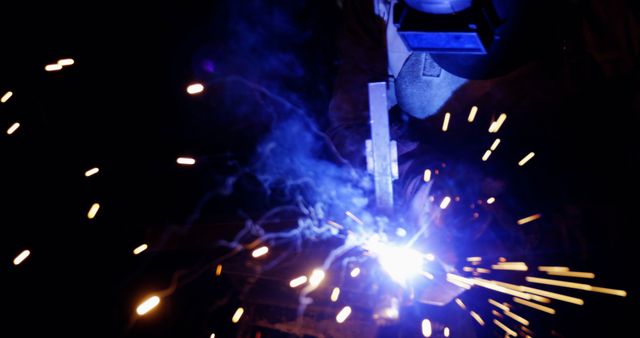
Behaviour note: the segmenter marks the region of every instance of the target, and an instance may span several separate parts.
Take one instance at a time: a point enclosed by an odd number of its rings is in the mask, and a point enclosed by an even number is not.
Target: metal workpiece
[[[371,139],[366,141],[367,168],[369,172],[373,174],[377,207],[384,211],[390,211],[394,205],[393,196],[393,180],[398,178],[397,146],[395,141],[390,140],[390,133],[389,118],[387,106],[387,86],[385,82],[368,83],[369,107],[371,135]]]

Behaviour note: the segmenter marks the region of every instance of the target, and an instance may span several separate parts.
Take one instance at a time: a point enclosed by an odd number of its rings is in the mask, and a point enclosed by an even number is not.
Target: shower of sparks
[[[539,271],[548,272],[566,272],[570,271],[570,268],[568,267],[554,266],[539,266],[538,269]]]
[[[594,273],[586,272],[566,271],[547,271],[547,274],[555,276],[572,277],[579,278],[592,279],[596,278]]]
[[[496,123],[496,121],[492,121],[490,125],[488,131],[490,132],[488,133],[493,133],[495,129]]]
[[[577,283],[550,279],[534,277],[529,276],[525,278],[527,282],[541,284],[564,287],[569,288],[578,289],[588,291],[592,291],[592,286],[587,284]]]
[[[517,336],[517,333],[502,323],[496,319],[494,319],[493,322],[495,324],[502,329],[509,335],[515,337]]]
[[[265,255],[269,252],[269,248],[265,246],[263,246],[253,250],[252,255],[252,257],[257,258]]]
[[[307,277],[305,276],[300,276],[290,281],[289,284],[291,288],[294,288],[304,284],[307,282]]]
[[[539,289],[502,282],[495,282],[500,286],[519,291],[524,293],[528,293],[550,298],[578,305],[584,305],[584,301],[582,299],[547,291]],[[526,299],[531,299],[530,295],[529,297],[519,297]]]
[[[525,333],[530,335],[534,335],[534,333],[528,328],[524,326],[520,326],[520,329],[525,332]]]
[[[215,338],[216,337],[215,333],[211,333],[210,337],[208,338]]]
[[[510,309],[506,306],[492,299],[488,299],[488,302],[491,304],[504,311],[509,311]]]
[[[523,262],[501,262],[495,265],[492,265],[492,269],[497,270],[503,270],[524,271],[528,271],[528,266]]]
[[[536,301],[540,303],[544,303],[547,304],[551,303],[551,300],[547,298],[536,295],[529,295],[531,296],[531,300]]]
[[[447,276],[447,280],[451,280],[460,282],[461,283],[466,284],[470,286],[474,284],[474,281],[471,279],[461,276],[451,273],[447,273],[446,278]]]
[[[478,111],[478,107],[476,106],[472,106],[472,107],[469,114],[468,119],[467,119],[469,123],[472,123],[474,120]]]
[[[425,169],[423,177],[424,182],[429,182],[431,179],[431,170],[429,169]]]
[[[424,319],[422,322],[421,327],[423,336],[426,337],[431,337],[432,333],[432,328],[431,321],[428,319]]]
[[[319,286],[322,281],[324,280],[325,276],[325,272],[321,269],[314,269],[310,277],[309,278],[309,284],[314,287],[315,287]]]
[[[482,319],[480,315],[479,315],[475,312],[474,311],[470,311],[470,315],[482,326],[486,325],[485,324],[484,320]]]
[[[98,173],[99,172],[99,168],[95,167],[89,170],[88,170],[84,173],[85,177],[89,177]]]
[[[20,126],[20,123],[16,122],[10,126],[6,132],[8,135],[12,135]]]
[[[30,256],[31,252],[28,250],[23,250],[19,255],[14,258],[13,263],[16,266],[20,264]]]
[[[342,323],[346,321],[346,320],[350,315],[352,311],[351,307],[347,306],[346,306],[337,314],[336,318],[336,322],[338,323]]]
[[[193,95],[201,93],[204,89],[204,87],[202,84],[198,83],[194,83],[194,84],[189,85],[186,90],[188,94]]]
[[[518,165],[522,167],[523,166],[530,160],[535,156],[535,153],[533,152],[531,152],[528,154],[522,159],[518,162]]]
[[[509,311],[504,311],[504,314],[509,317],[523,325],[527,326],[529,325],[529,321],[518,315]]]
[[[354,221],[358,224],[362,226],[363,224],[364,226],[364,222],[359,218],[349,211],[346,211],[345,214]]]
[[[486,280],[479,278],[475,278],[468,283],[475,285],[498,292],[506,294],[525,299],[531,299],[531,295],[528,294],[515,288],[510,288],[502,284],[506,284],[499,282]]]
[[[331,226],[335,228],[340,230],[344,229],[344,226],[341,225],[331,220],[328,220],[326,223]]]
[[[466,307],[464,303],[458,298],[456,298],[455,301],[458,306],[463,310],[466,310]]]
[[[340,292],[340,288],[336,287],[334,287],[331,294],[330,298],[332,302],[336,302],[339,298]]]
[[[396,235],[399,237],[405,237],[407,235],[407,231],[403,228],[400,228],[400,227],[396,229]]]
[[[534,309],[551,314],[555,314],[556,313],[555,309],[535,303],[529,301],[514,297],[513,300],[515,302],[522,305],[527,306]]]
[[[451,115],[448,111],[445,115],[442,127],[442,131],[445,132],[449,129],[448,128],[450,120]]]
[[[61,70],[63,67],[62,65],[58,64],[50,64],[45,66],[45,71],[49,72]]]
[[[627,296],[627,292],[623,290],[612,289],[608,288],[598,287],[594,287],[592,286],[590,291],[618,296],[622,297],[626,297]]]
[[[356,278],[361,272],[361,269],[359,267],[355,267],[357,268],[352,269],[350,273],[350,275],[352,278]]]
[[[141,316],[144,315],[156,307],[160,302],[160,298],[157,296],[152,296],[141,303],[136,309],[136,313]]]
[[[513,302],[550,314],[556,314],[554,309],[528,301],[533,300],[546,303],[551,302],[547,297],[583,306],[584,300],[534,288],[478,278],[469,278],[447,272],[446,278],[448,282],[468,290],[475,286],[514,296]],[[526,277],[526,282],[558,286],[622,296],[626,296],[626,291],[620,290],[594,287],[587,284],[575,283],[535,277]],[[308,276],[300,276],[288,282],[291,288],[296,288],[308,282],[309,286],[305,290],[319,286],[326,277],[325,271],[317,268]],[[541,267],[537,269],[552,275],[585,278],[594,278],[595,274],[582,272],[573,272],[563,267]],[[506,303],[500,303],[492,299],[487,299],[490,304],[503,311],[504,315],[523,325],[529,325],[529,321],[511,311],[511,306]],[[523,262],[508,262],[500,256],[500,263],[490,266],[496,270],[528,271],[528,266]],[[139,305],[136,310],[139,315],[143,315],[157,306],[160,302],[160,298],[154,295]],[[489,133],[497,133],[508,116],[503,113],[490,125]],[[346,321],[352,311],[351,307],[345,305],[336,316],[336,322],[340,324]],[[423,319],[421,325],[423,337],[430,337],[434,333],[430,319]],[[497,137],[489,149],[483,154],[482,161],[487,161],[502,141]],[[192,95],[200,93],[204,90],[204,86],[198,82],[187,86],[186,92]],[[257,258],[266,255],[269,251],[268,246],[260,246],[251,252],[252,257]],[[508,336],[518,336],[516,332],[495,318],[492,322],[505,331]],[[473,273],[475,277],[480,273],[491,273],[490,269],[482,268],[463,267],[463,271]],[[541,213],[517,220],[519,226],[541,218]],[[402,252],[401,259],[394,258],[391,262],[396,269],[401,268],[402,258],[411,260],[411,256]],[[181,165],[194,165],[196,160],[189,157],[180,157],[175,161]],[[245,310],[240,306],[233,315],[232,322],[238,324]],[[331,302],[337,302],[341,291],[339,287],[334,287],[330,296]],[[345,215],[361,226],[365,225],[363,220],[346,210]],[[88,219],[94,219],[100,206],[95,202],[88,213]],[[469,310],[471,317],[483,327],[486,323],[479,314]],[[449,126],[451,114],[446,112],[441,131],[446,132]],[[435,257],[431,254],[418,253],[418,260],[421,264],[423,259],[434,261]],[[446,209],[451,202],[451,197],[445,196],[439,205],[442,210]],[[30,254],[26,250],[13,260],[16,266]],[[467,122],[472,123],[478,111],[478,107],[472,106]],[[473,265],[481,265],[482,257],[469,257],[465,259]],[[426,168],[423,175],[424,182],[431,182],[432,171]],[[349,271],[351,277],[356,278],[362,272],[358,266]],[[519,162],[519,166],[526,164],[536,154],[532,152]],[[70,64],[65,64],[60,59],[57,65],[49,65],[46,67],[61,66],[57,69],[47,69],[47,71],[59,70],[63,66],[73,64],[73,59]],[[327,219],[326,224],[341,230],[346,227]],[[147,249],[147,244],[143,244],[132,251],[136,255]],[[463,310],[467,311],[467,307],[460,298],[455,298],[456,304]],[[402,228],[397,228],[396,233],[399,237],[406,237],[407,231]],[[430,279],[434,279],[433,275],[425,271],[419,271],[414,274],[420,274]],[[85,172],[86,177],[96,174],[100,169],[94,168]],[[214,275],[220,276],[222,272],[222,264],[217,264]],[[448,338],[451,334],[449,327],[444,327],[443,335]],[[8,91],[2,98],[3,103],[8,100],[12,93]],[[495,197],[489,197],[485,202],[490,205],[496,201]],[[385,268],[384,257],[378,257],[380,265]],[[502,319],[506,318],[494,309],[493,314]],[[439,175],[438,169],[434,169],[433,175]],[[370,253],[379,254],[374,250],[367,249]],[[460,197],[456,195],[455,200],[460,202]],[[25,257],[16,262],[26,252]],[[210,337],[215,338],[215,334],[211,333]],[[16,122],[17,126],[10,134],[20,126]],[[483,204],[480,199],[477,204]],[[474,308],[471,302],[469,307]],[[434,197],[430,196],[433,203]],[[390,270],[390,276],[394,277]]]
[[[491,151],[495,151],[499,145],[501,141],[498,137],[493,143],[490,148]]]
[[[426,253],[428,254],[424,255],[424,258],[429,261],[434,261],[436,257],[431,253]]]
[[[0,103],[5,103],[12,97],[13,93],[12,91],[7,91],[0,99]]]
[[[64,58],[66,59],[61,59],[57,61],[57,64],[61,66],[69,66],[74,64],[76,62],[71,58]]]
[[[147,244],[142,244],[134,249],[133,252],[134,255],[137,255],[147,250],[148,246]]]
[[[434,278],[434,276],[430,273],[425,271],[421,271],[420,274],[421,275],[428,279],[433,280]]]
[[[239,307],[234,313],[232,317],[232,322],[234,323],[238,323],[242,317],[244,312],[244,309],[241,307]]]
[[[542,215],[538,213],[518,220],[517,223],[519,225],[523,225],[539,219],[543,216]]]
[[[382,316],[386,318],[393,319],[398,319],[399,317],[399,310],[398,310],[396,305],[392,304],[391,307],[387,308],[382,311]]]
[[[440,208],[444,210],[445,209],[448,207],[451,201],[451,198],[449,196],[445,196],[441,202],[440,204]]]
[[[188,157],[181,157],[177,158],[176,162],[181,165],[193,165],[196,163],[195,159]]]
[[[97,214],[100,208],[100,204],[98,203],[94,203],[90,208],[87,214],[87,217],[90,219],[94,219]]]
[[[452,284],[453,284],[464,289],[468,290],[470,289],[472,284],[466,281],[466,278],[454,275],[449,273],[450,274],[447,274],[446,280]],[[461,281],[460,277],[461,278],[463,279]]]
[[[495,122],[492,122],[488,131],[491,133],[497,133],[506,119],[507,117],[508,116],[504,113],[502,114],[501,114]]]
[[[482,159],[482,161],[485,162],[488,160],[492,153],[492,151],[490,150],[485,150],[487,151],[483,154]]]

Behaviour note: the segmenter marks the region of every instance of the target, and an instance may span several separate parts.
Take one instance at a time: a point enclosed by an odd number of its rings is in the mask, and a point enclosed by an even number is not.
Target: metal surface
[[[371,139],[366,143],[367,157],[367,167],[374,177],[375,195],[378,208],[385,211],[390,211],[394,205],[393,196],[393,187],[392,182],[397,176],[397,149],[391,149],[396,147],[396,143],[390,140],[389,123],[389,119],[387,107],[387,87],[385,82],[368,83],[370,124],[371,130]]]

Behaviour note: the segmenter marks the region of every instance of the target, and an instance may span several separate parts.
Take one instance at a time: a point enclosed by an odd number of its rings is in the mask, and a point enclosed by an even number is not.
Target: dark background
[[[0,208],[3,306],[2,333],[28,337],[46,334],[124,336],[180,336],[207,337],[214,327],[231,337],[232,328],[225,324],[236,305],[234,295],[241,287],[228,281],[209,283],[206,275],[185,286],[164,302],[155,320],[131,322],[135,303],[150,291],[167,288],[175,271],[205,265],[226,251],[215,245],[218,239],[231,237],[243,223],[243,215],[257,216],[275,202],[256,197],[255,183],[239,183],[233,196],[208,203],[203,215],[191,226],[185,227],[203,195],[223,185],[225,175],[248,163],[259,140],[269,131],[267,120],[256,107],[261,101],[235,84],[217,80],[238,74],[304,106],[323,129],[327,126],[325,115],[339,63],[336,41],[340,11],[332,2],[312,1],[301,4],[222,1],[190,2],[134,4],[114,2],[81,5],[69,3],[3,5],[1,16],[0,95],[11,89],[15,95],[0,107],[0,121],[4,131],[16,120],[22,125],[14,135],[0,135],[2,203]],[[592,296],[585,307],[563,311],[563,317],[551,320],[555,328],[567,337],[594,336],[627,336],[636,330],[630,316],[638,302],[633,264],[636,260],[634,229],[637,223],[638,124],[639,102],[637,17],[630,4],[619,1],[571,3],[553,41],[560,41],[540,58],[564,94],[544,101],[554,106],[536,107],[510,118],[510,129],[501,137],[514,140],[498,163],[508,163],[525,149],[536,149],[537,157],[523,173],[515,174],[506,165],[496,164],[495,170],[515,187],[511,191],[520,201],[523,211],[544,210],[556,220],[533,228],[535,258],[541,264],[571,264],[579,271],[595,271],[599,278],[594,284],[628,290],[629,297]],[[455,133],[430,140],[444,148],[473,144],[478,131],[460,128]],[[186,96],[185,86],[196,80],[212,84],[201,97]],[[77,63],[58,72],[46,73],[43,66],[66,57],[73,57]],[[197,167],[176,167],[176,157],[190,154],[198,159]],[[27,247],[33,255],[17,268],[11,262],[14,256]],[[86,212],[94,201],[102,206],[95,220],[86,220]],[[131,250],[145,241],[152,249],[140,256],[131,256]],[[425,122],[426,130],[438,130],[440,118]],[[97,165],[100,174],[86,179],[83,172]],[[539,92],[534,82],[518,90]],[[466,151],[482,155],[473,145]],[[210,305],[229,296],[219,307]],[[584,28],[586,17],[591,29]],[[610,19],[623,14],[625,19]]]

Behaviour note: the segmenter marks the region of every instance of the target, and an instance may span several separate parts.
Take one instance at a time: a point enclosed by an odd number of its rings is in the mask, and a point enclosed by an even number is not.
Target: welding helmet
[[[544,38],[548,36],[539,21],[545,8],[542,1],[518,0],[393,0],[390,5],[387,24],[387,41],[389,68],[393,85],[393,98],[404,112],[417,118],[425,118],[436,113],[453,92],[469,80],[485,80],[505,75],[532,60],[537,50],[542,49]]]

